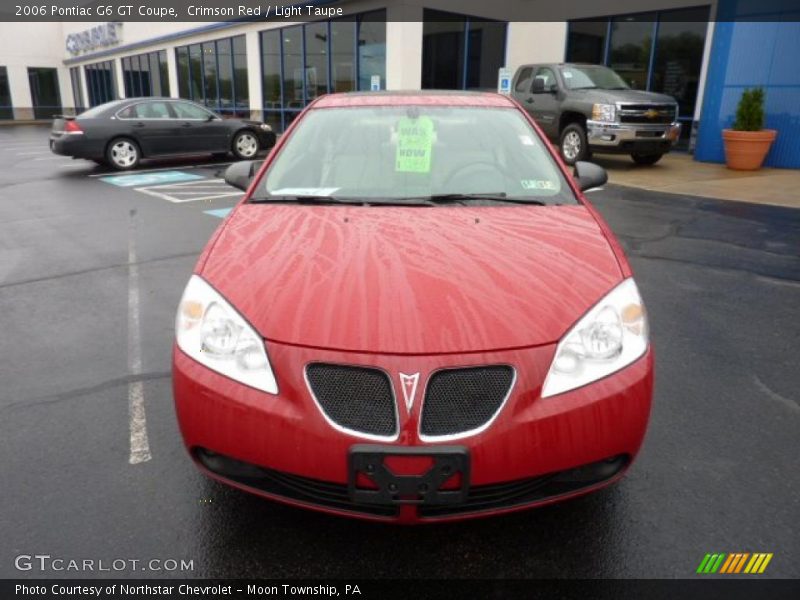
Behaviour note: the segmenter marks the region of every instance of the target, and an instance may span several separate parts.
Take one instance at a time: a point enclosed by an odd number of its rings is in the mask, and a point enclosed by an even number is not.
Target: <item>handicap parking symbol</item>
[[[100,180],[106,183],[121,187],[129,187],[171,183],[204,179],[204,176],[178,171],[163,171],[147,173],[101,177]]]

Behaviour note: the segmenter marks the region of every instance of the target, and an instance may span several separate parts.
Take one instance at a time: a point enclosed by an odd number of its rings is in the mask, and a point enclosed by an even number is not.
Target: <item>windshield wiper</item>
[[[467,201],[491,201],[522,204],[529,204],[545,206],[546,202],[533,198],[517,197],[513,197],[501,192],[502,193],[457,193],[437,194],[415,198],[407,198],[410,199],[427,200],[435,204],[444,204],[453,203],[467,205]]]
[[[270,196],[254,197],[249,200],[250,203],[275,203],[314,204],[333,204],[356,205],[365,205],[370,203],[368,200],[364,199],[334,196],[312,195],[279,195],[277,196]]]
[[[288,203],[306,205],[331,205],[374,206],[406,206],[435,205],[425,197],[417,198],[365,198],[321,195],[279,195],[277,196],[264,196],[251,198],[248,203]]]

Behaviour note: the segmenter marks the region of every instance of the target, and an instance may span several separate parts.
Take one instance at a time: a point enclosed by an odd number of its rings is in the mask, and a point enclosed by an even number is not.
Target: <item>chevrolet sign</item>
[[[74,56],[83,52],[87,52],[102,47],[106,47],[118,44],[122,41],[122,23],[116,22],[111,22],[98,25],[90,29],[81,32],[69,34],[66,38],[65,42],[66,50]]]

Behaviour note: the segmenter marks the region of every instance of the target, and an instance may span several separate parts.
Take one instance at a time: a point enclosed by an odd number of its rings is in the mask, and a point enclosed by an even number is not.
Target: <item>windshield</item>
[[[254,193],[252,201],[297,197],[323,201],[338,198],[374,203],[414,199],[457,200],[461,202],[484,200],[473,196],[491,196],[496,201],[527,201],[540,204],[577,204],[576,199],[544,145],[520,112],[514,108],[407,106],[324,108],[312,110],[304,117],[277,156]],[[474,198],[453,198],[468,194]]]
[[[621,77],[613,70],[604,66],[596,65],[591,65],[587,66],[569,66],[561,67],[561,74],[567,88],[572,90],[579,89],[603,89],[607,90],[620,89],[629,89],[629,87]]]

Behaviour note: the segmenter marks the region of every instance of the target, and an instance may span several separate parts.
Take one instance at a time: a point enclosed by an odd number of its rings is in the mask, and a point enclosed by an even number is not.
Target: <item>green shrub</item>
[[[737,108],[733,129],[740,131],[759,131],[763,129],[764,123],[764,102],[765,96],[763,88],[757,88],[747,89],[743,92]]]

